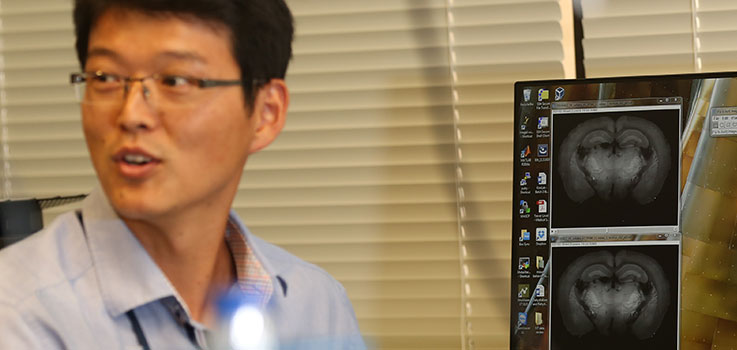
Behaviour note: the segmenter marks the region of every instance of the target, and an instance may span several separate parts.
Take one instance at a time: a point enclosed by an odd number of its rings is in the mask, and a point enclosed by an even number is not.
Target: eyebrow
[[[109,57],[118,60],[120,59],[120,56],[115,52],[111,50],[104,48],[91,48],[87,53],[87,58],[98,56]]]
[[[202,56],[196,53],[189,51],[170,51],[160,52],[157,58],[166,58],[185,61],[193,61],[199,63],[207,63],[207,60]],[[116,52],[112,50],[105,48],[101,47],[97,47],[89,50],[87,54],[87,58],[99,56],[106,57],[110,58],[117,61],[123,61],[123,58]]]
[[[204,57],[194,52],[188,51],[165,51],[158,55],[169,58],[173,58],[179,60],[195,61],[199,63],[205,63],[208,61]]]

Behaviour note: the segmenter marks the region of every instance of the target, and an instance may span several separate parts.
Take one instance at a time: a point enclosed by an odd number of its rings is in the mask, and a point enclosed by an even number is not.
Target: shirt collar
[[[91,256],[100,286],[101,294],[108,311],[113,317],[117,317],[131,309],[168,296],[176,295],[175,290],[163,273],[137,239],[115,212],[101,189],[97,186],[84,201],[82,207],[82,214],[84,229],[86,235]]]
[[[236,269],[236,284],[233,286],[237,291],[251,299],[254,303],[262,307],[266,305],[271,297],[274,289],[271,275],[267,273],[260,261],[257,259],[251,247],[247,242],[243,232],[237,227],[239,226],[233,222],[237,221],[237,216],[231,214],[227,224],[225,236],[234,261],[234,265]]]
[[[238,232],[244,238],[248,248],[249,260],[253,260],[258,262],[260,266],[260,270],[266,275],[270,276],[270,288],[272,295],[274,290],[278,290],[282,297],[286,297],[287,283],[281,274],[285,267],[278,260],[270,259],[271,255],[266,250],[271,246],[251,233],[249,229],[245,226],[232,208],[229,215],[229,223],[228,228],[229,232]],[[278,281],[279,288],[274,287],[276,281]],[[268,297],[264,302],[268,302]]]
[[[173,296],[186,308],[175,289],[141,244],[115,212],[102,190],[98,185],[83,202],[82,207],[83,224],[96,274],[99,282],[103,301],[112,317],[117,317],[130,310],[151,302]],[[231,249],[246,250],[245,262],[236,257],[236,266],[238,273],[238,288],[250,295],[258,294],[259,303],[263,306],[270,300],[274,289],[274,281],[278,280],[282,295],[286,296],[286,282],[279,276],[278,272],[258,248],[262,241],[252,235],[232,209],[229,215],[227,233]],[[240,237],[240,245],[235,237]]]

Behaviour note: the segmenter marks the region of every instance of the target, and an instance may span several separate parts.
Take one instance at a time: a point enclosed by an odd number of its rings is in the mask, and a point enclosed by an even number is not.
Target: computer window
[[[681,142],[684,126],[689,117],[710,106],[693,103],[708,79],[734,79],[730,74],[712,74],[521,82],[515,84],[515,126],[511,296],[510,315],[511,349],[678,349],[680,332],[681,249]],[[726,128],[736,113],[723,108],[711,112]]]

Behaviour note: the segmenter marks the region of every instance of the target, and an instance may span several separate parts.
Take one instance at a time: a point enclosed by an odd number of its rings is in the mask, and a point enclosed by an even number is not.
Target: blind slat
[[[583,45],[587,54],[586,59],[618,57],[653,56],[680,54],[689,54],[693,52],[693,42],[691,33],[677,34],[655,35],[632,37],[621,37],[601,39],[583,39]]]
[[[619,0],[615,1],[582,1],[581,4],[584,18],[617,17],[621,17],[636,14],[644,15],[645,14],[663,14],[690,13],[691,9],[691,0],[653,0],[649,1],[629,0]]]
[[[696,17],[699,19],[698,24],[699,24],[697,29],[700,37],[704,33],[715,31],[732,31],[737,30],[737,23],[733,20],[737,14],[737,5],[728,9],[724,9],[715,11],[706,11],[701,9],[696,13]]]
[[[691,34],[692,30],[692,17],[690,13],[677,13],[673,14],[631,15],[619,17],[591,18],[585,18],[582,20],[585,31],[585,37],[591,39],[596,38],[619,37],[639,37],[653,35],[660,35],[676,33],[686,33]],[[654,26],[652,22],[656,22],[659,24]]]

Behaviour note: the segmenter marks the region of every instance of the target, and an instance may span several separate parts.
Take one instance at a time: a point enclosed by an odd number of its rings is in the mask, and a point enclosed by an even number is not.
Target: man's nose
[[[155,107],[155,94],[148,85],[142,80],[133,80],[126,83],[124,90],[122,106],[118,117],[118,121],[121,128],[127,131],[150,130],[156,127],[159,122],[158,112]]]

